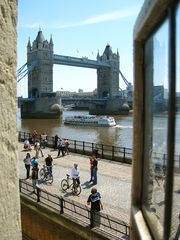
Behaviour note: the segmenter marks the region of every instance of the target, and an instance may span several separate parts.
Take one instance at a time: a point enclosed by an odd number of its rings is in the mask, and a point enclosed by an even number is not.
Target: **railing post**
[[[123,153],[123,157],[125,163],[126,157],[126,148],[124,146],[123,151],[124,149]]]
[[[47,137],[47,147],[51,146],[53,146],[51,147],[55,149],[55,139],[52,135],[51,139],[48,135]],[[49,140],[50,138],[50,142]]]
[[[18,139],[20,143],[21,137],[21,132],[18,132]]]
[[[114,146],[112,146],[112,160],[114,160]]]
[[[85,151],[84,150],[84,140],[83,143],[83,155]]]
[[[35,188],[37,189],[37,202],[40,202],[40,188],[39,187]]]
[[[58,199],[60,200],[60,214],[63,214],[64,213],[63,204],[63,198]]]
[[[93,228],[94,227],[94,223],[93,212],[94,211],[90,210],[90,228]]]
[[[166,157],[164,153],[163,155],[163,167],[165,167],[166,161]]]
[[[101,147],[102,153],[102,158],[104,158],[104,148],[103,143]]]
[[[74,142],[74,148],[76,154],[76,139]]]
[[[26,133],[24,131],[24,141],[25,139],[25,135]]]
[[[19,180],[19,188],[21,194],[21,180]]]

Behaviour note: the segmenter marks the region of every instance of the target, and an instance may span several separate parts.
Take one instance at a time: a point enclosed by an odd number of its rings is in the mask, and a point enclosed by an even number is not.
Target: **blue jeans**
[[[41,148],[39,148],[38,150],[38,154],[40,150],[41,153],[42,158],[44,156],[43,152]]]
[[[30,164],[25,164],[26,172],[26,178],[28,179],[30,175]]]
[[[52,166],[47,166],[47,170],[49,174],[50,173],[52,176]]]
[[[93,169],[93,183],[96,184],[97,184],[97,169]]]
[[[93,181],[93,168],[91,168],[90,171],[90,181]]]

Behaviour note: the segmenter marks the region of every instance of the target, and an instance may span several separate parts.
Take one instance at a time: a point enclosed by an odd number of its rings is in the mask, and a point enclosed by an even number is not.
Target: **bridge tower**
[[[28,67],[34,66],[31,71],[28,72],[28,96],[29,98],[34,97],[40,97],[44,94],[51,93],[53,92],[53,45],[52,35],[50,38],[50,42],[46,41],[41,30],[39,30],[39,31],[36,38],[31,45],[30,38],[27,45],[27,59]]]
[[[98,61],[105,62],[109,63],[111,67],[109,68],[98,68],[97,71],[97,91],[98,97],[99,99],[106,98],[110,99],[115,98],[118,96],[119,96],[119,54],[117,50],[117,53],[113,53],[111,48],[109,44],[107,44],[103,54],[101,57],[98,52],[97,59]]]
[[[119,53],[113,53],[111,48],[109,44],[108,43],[101,57],[98,52],[97,59],[97,61],[100,62],[106,63],[111,67],[101,67],[97,69],[97,94],[99,101],[90,105],[89,110],[90,114],[102,115],[103,114],[109,115],[128,114],[129,110],[129,106],[126,104],[125,99],[120,96],[119,93]]]

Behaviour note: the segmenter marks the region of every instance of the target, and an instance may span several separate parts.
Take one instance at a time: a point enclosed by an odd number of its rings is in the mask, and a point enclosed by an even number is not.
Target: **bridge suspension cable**
[[[119,72],[121,76],[127,87],[131,86],[133,85],[129,82],[127,80],[120,70],[119,71]]]
[[[27,62],[17,70],[17,82],[21,81],[27,74],[32,72],[35,67],[39,65],[39,60],[33,60],[35,61]]]

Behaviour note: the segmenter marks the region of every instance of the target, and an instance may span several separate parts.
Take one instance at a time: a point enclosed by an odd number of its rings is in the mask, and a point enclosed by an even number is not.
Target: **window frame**
[[[175,141],[175,109],[176,103],[175,99],[176,67],[176,43],[175,45],[176,37],[176,8],[179,4],[179,0],[146,0],[138,17],[134,29],[134,59],[135,67],[134,74],[135,78],[134,83],[134,103],[133,107],[134,111],[134,126],[133,149],[134,149],[133,156],[132,196],[131,221],[131,235],[132,239],[153,239],[156,234],[152,233],[144,215],[142,208],[143,165],[144,145],[144,139],[145,99],[145,87],[144,56],[144,46],[149,37],[153,35],[166,19],[169,19],[169,50],[168,75],[169,92],[168,115],[168,122],[167,157],[167,181],[165,191],[165,205],[164,220],[165,218],[163,229],[164,240],[169,239],[171,222],[172,199],[173,183],[174,161],[170,161],[170,159],[174,159]]]

